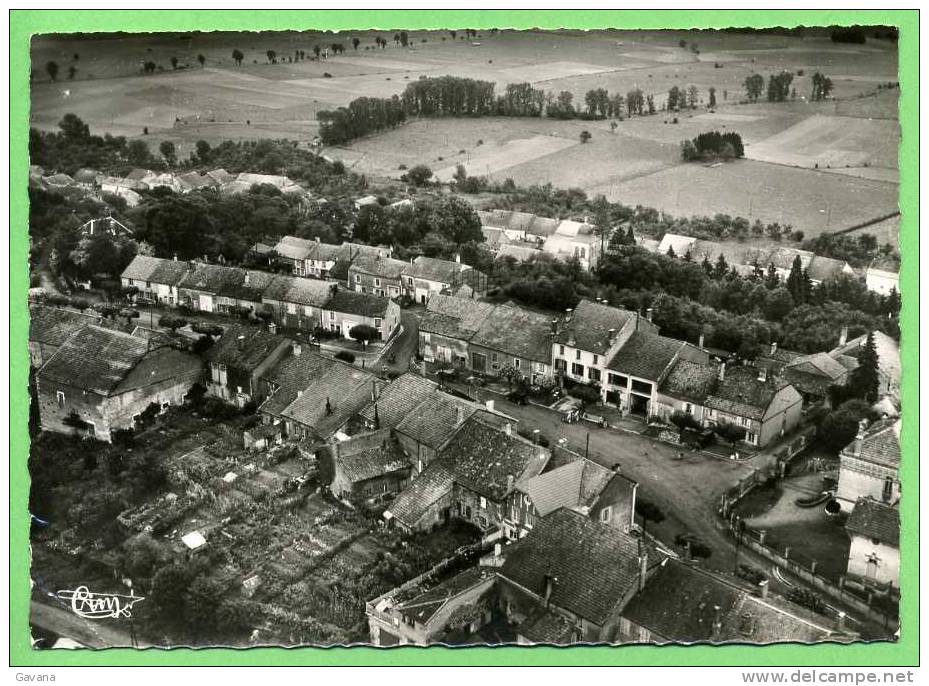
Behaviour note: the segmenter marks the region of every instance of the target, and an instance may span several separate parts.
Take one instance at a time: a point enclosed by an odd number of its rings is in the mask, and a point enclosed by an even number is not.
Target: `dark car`
[[[514,389],[507,394],[507,399],[515,404],[519,405],[523,405],[527,404],[528,400],[528,394],[525,390],[521,389]]]

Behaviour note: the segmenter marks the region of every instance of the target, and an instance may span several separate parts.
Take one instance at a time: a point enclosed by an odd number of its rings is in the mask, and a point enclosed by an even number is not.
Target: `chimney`
[[[327,415],[331,415],[333,412],[329,396],[326,399],[326,404],[325,408],[326,412]]]
[[[846,629],[846,614],[843,610],[838,613],[836,626],[838,631],[844,632]]]
[[[304,392],[303,390],[298,390],[297,392],[297,396],[298,398],[302,397],[302,396]]]
[[[208,257],[205,253],[202,258],[203,263],[208,263]]]
[[[868,423],[866,419],[859,420],[858,431],[855,438],[854,447],[854,454],[856,457],[861,455],[862,447],[865,436]]]
[[[705,339],[705,335],[704,333],[700,333],[698,341],[698,347],[702,349],[704,346]]]
[[[504,431],[507,436],[512,436],[512,426],[510,422],[507,422],[504,426]]]
[[[371,385],[371,398],[372,402],[377,401],[377,392],[376,381],[372,378]]]
[[[302,348],[301,344],[297,343],[295,343],[292,348],[292,350],[294,357],[298,357],[300,356],[302,352]]]
[[[726,363],[724,360],[720,365],[719,369],[718,378],[719,381],[724,381],[725,379],[725,373]]]
[[[375,403],[374,408],[374,429],[379,431],[380,427],[380,422],[378,409],[378,405]]]
[[[460,253],[456,253],[455,256],[455,262],[460,264],[461,260],[461,258]]]
[[[244,273],[244,285],[249,285],[250,279],[250,275],[247,269]]]
[[[550,599],[553,591],[554,583],[558,580],[550,574],[546,574],[544,578],[545,584],[543,600],[544,607],[549,607]]]
[[[645,586],[648,566],[648,556],[643,546],[639,556],[639,579],[638,581],[639,591],[643,590]]]
[[[650,307],[646,309],[646,318],[650,323],[652,320],[653,312],[653,308]]]
[[[617,475],[621,473],[621,464],[617,463],[611,467],[611,470],[614,474],[618,474]]]
[[[608,331],[608,343],[611,344],[613,343],[616,335],[616,329],[611,327]]]
[[[316,236],[315,239],[315,241],[318,245],[321,241],[319,236]]]
[[[507,492],[511,492],[513,490],[515,479],[514,481],[514,477],[512,474],[508,474],[507,477]]]
[[[573,309],[571,308],[567,308],[565,312],[565,321],[566,323],[571,321]]]
[[[460,404],[456,408],[456,427],[461,425],[464,421],[464,409]]]
[[[765,579],[758,583],[759,590],[759,594],[762,599],[766,599],[768,597],[769,585],[769,580]]]
[[[276,333],[277,325],[273,321],[269,321],[268,326],[268,330],[271,334],[275,334]],[[294,350],[294,354],[296,355],[300,354],[295,349],[299,346],[295,346]]]
[[[759,382],[766,382],[767,378],[767,370],[763,367],[758,369],[758,376],[757,378]]]
[[[244,335],[239,335],[237,338],[237,346],[240,350],[244,349],[245,341],[245,335],[243,334]]]
[[[840,333],[839,342],[839,346],[843,346],[847,343],[848,335],[848,326],[843,326]]]
[[[178,257],[177,253],[174,253],[173,256],[173,261],[177,262],[178,261]]]
[[[493,412],[495,408],[495,401],[492,399],[490,399],[485,402],[485,407],[486,405],[487,409]]]
[[[776,341],[775,341],[771,343],[770,347],[770,351],[769,355],[773,357],[776,354],[778,345]]]

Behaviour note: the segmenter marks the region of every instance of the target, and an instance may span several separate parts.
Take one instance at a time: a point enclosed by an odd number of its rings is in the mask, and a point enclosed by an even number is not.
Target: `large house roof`
[[[206,359],[211,362],[252,372],[270,356],[283,345],[289,344],[288,339],[278,336],[258,327],[239,325],[226,326],[222,336],[207,352]]]
[[[541,249],[532,245],[521,243],[506,243],[499,246],[497,253],[496,258],[511,257],[518,261],[527,261],[540,255],[544,254]]]
[[[497,502],[502,501],[520,478],[539,473],[544,467],[550,454],[547,450],[522,438],[484,423],[475,417],[467,421],[454,437],[440,452],[437,458],[446,463],[454,475],[456,483]]]
[[[170,260],[143,255],[136,255],[131,262],[122,273],[122,278],[145,281],[171,286],[175,286],[188,274],[189,264],[185,261]]]
[[[485,319],[471,339],[471,343],[513,356],[550,364],[551,356],[551,340],[552,326],[549,316],[518,307],[507,303],[496,307]]]
[[[60,381],[74,387],[104,395],[113,391],[151,350],[149,341],[129,334],[92,325],[88,325],[77,331],[61,345],[40,370],[40,377]]]
[[[765,381],[760,381],[754,368],[733,366],[725,371],[725,378],[717,384],[716,388],[706,401],[706,407],[722,411],[734,415],[756,420],[763,419],[779,391],[791,384],[777,377],[768,376]]]
[[[426,312],[423,313],[419,326],[420,331],[441,335],[462,340],[469,340],[480,327],[483,322],[494,309],[493,305],[472,300],[434,293],[428,300]]]
[[[406,267],[404,274],[414,278],[455,285],[461,272],[469,270],[470,266],[458,262],[421,256],[415,259],[412,264]]]
[[[377,416],[381,426],[386,427],[395,427],[399,424],[419,405],[428,397],[437,392],[438,387],[436,383],[416,374],[407,372],[390,382],[383,390],[377,400],[361,411],[360,415],[367,420],[373,422],[375,417],[375,406],[377,406]]]
[[[673,397],[702,404],[715,387],[718,375],[718,365],[713,363],[700,363],[679,358],[660,386],[660,391]]]
[[[833,357],[826,353],[821,352],[799,357],[785,365],[783,372],[784,377],[801,392],[825,396],[828,392],[831,385],[841,384],[847,375],[850,365],[846,366],[837,357]],[[842,356],[842,360],[854,362],[853,358]]]
[[[343,365],[344,363],[323,356],[313,351],[301,348],[300,354],[292,354],[284,358],[272,367],[263,377],[272,387],[273,391],[260,408],[262,412],[274,416],[278,416],[296,399],[298,392],[302,392],[306,388],[327,369],[335,365]]]
[[[623,617],[651,632],[654,640],[681,643],[711,642],[716,643],[740,642],[762,644],[790,641],[808,643],[822,641],[834,635],[829,629],[809,619],[809,611],[780,600],[758,598],[734,583],[699,568],[693,564],[667,557],[649,578],[644,589],[636,594],[622,612]]]
[[[409,411],[406,415],[396,426],[397,431],[430,448],[438,449],[446,444],[456,432],[478,409],[475,405],[446,393],[436,392],[429,395],[421,402]]]
[[[617,334],[628,321],[635,316],[632,312],[583,299],[572,312],[570,319],[562,318],[555,337],[555,342],[596,354],[605,354],[610,346],[610,330]]]
[[[369,437],[364,435],[336,444],[331,448],[335,451],[334,462],[350,482],[357,483],[395,472],[410,466],[409,460],[389,431],[382,431],[381,441],[372,445]],[[364,447],[358,448],[352,443],[363,443]]]
[[[377,255],[373,255],[366,253],[362,253],[353,259],[349,271],[358,272],[388,279],[398,279],[410,266],[407,262]]]
[[[327,310],[339,312],[345,314],[355,315],[372,318],[383,317],[387,312],[391,302],[389,298],[365,293],[361,293],[340,288],[329,298],[324,307]]]
[[[471,567],[460,573],[427,590],[401,602],[397,608],[404,617],[418,624],[425,625],[453,598],[485,582],[493,574],[492,570],[485,569],[478,567]]]
[[[441,461],[434,461],[398,495],[385,513],[385,517],[389,514],[403,524],[410,527],[414,527],[436,502],[450,493],[454,485],[454,475],[445,463]]]
[[[608,369],[621,373],[653,381],[659,380],[686,344],[681,341],[642,331],[635,331],[608,363]]]
[[[524,488],[541,517],[563,507],[576,510],[587,515],[613,478],[623,478],[605,467],[579,456],[579,459],[528,479]]]
[[[295,260],[302,260],[308,257],[317,245],[316,241],[292,236],[283,236],[274,247],[274,251],[284,258]]]
[[[314,279],[280,275],[274,277],[262,294],[263,299],[321,308],[326,304],[332,293],[333,282]]]
[[[372,395],[372,383],[378,384],[377,377],[365,371],[345,365],[332,365],[310,383],[308,387],[302,390],[294,401],[281,412],[281,416],[308,428],[321,439],[326,440],[342,427],[347,421],[369,402]]]
[[[72,335],[80,329],[89,324],[99,325],[102,318],[99,314],[93,313],[86,314],[70,310],[40,306],[30,307],[30,319],[29,340],[52,346],[60,346]]]
[[[866,537],[894,547],[899,547],[900,520],[898,508],[869,498],[862,497],[858,499],[846,523],[845,527],[850,533]]]
[[[898,467],[900,462],[900,452],[899,434],[901,426],[901,420],[881,420],[869,427],[861,441],[860,455],[855,455],[857,439],[843,449],[843,454],[854,456],[859,459],[891,467]]]
[[[540,520],[527,536],[510,547],[499,575],[539,596],[544,596],[547,576],[552,580],[551,606],[569,611],[597,625],[602,625],[620,601],[639,584],[640,567],[639,550],[640,540],[616,528],[567,509],[559,509]]]

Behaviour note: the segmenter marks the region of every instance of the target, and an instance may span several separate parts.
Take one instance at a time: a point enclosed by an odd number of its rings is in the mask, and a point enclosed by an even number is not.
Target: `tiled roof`
[[[420,256],[415,259],[413,263],[405,268],[404,274],[415,278],[450,284],[456,283],[460,273],[471,268],[467,265],[452,261]]]
[[[898,508],[879,502],[871,498],[858,498],[854,508],[849,516],[845,526],[850,533],[877,540],[884,544],[899,547],[900,518]]]
[[[234,268],[217,265],[195,262],[192,269],[187,273],[180,284],[181,288],[216,294],[235,286],[239,278]]]
[[[509,480],[511,476],[514,484],[522,477],[530,477],[542,471],[549,456],[548,451],[517,436],[488,425],[476,418],[472,418],[456,433],[454,437],[440,452],[437,458],[446,463],[454,474],[457,483],[494,501],[502,501],[509,492]]]
[[[407,372],[391,382],[384,388],[376,402],[371,404],[359,414],[368,421],[373,421],[375,413],[374,408],[376,403],[378,409],[377,414],[381,427],[395,427],[399,424],[421,403],[428,397],[437,392],[438,384],[418,375]]]
[[[471,339],[471,343],[510,355],[548,364],[551,364],[551,321],[549,316],[518,307],[507,303],[496,307],[485,319]]]
[[[264,290],[262,294],[263,299],[321,308],[325,305],[331,295],[334,282],[307,278],[280,275],[275,277]]]
[[[307,258],[317,245],[316,241],[292,236],[283,236],[274,247],[274,251],[284,258],[295,260],[301,260]]]
[[[429,396],[411,410],[396,426],[397,431],[430,448],[437,449],[445,445],[470,416],[478,411],[474,405],[449,394],[437,392]]]
[[[86,314],[59,308],[39,306],[30,307],[30,317],[29,340],[52,346],[60,346],[74,333],[88,324],[100,324],[101,316],[95,313]]]
[[[348,480],[353,483],[357,483],[395,472],[410,466],[409,461],[398,444],[390,435],[389,431],[385,430],[382,443],[359,450],[355,450],[352,445],[353,439],[336,444],[333,448],[336,450],[335,461]]]
[[[544,595],[547,576],[554,579],[550,600],[552,606],[566,610],[599,625],[604,623],[618,603],[638,584],[640,567],[639,552],[640,540],[616,528],[567,509],[560,509],[541,519],[527,536],[511,546],[499,575],[540,596]]]
[[[898,420],[880,420],[868,428],[862,441],[860,459],[891,467],[898,467],[900,463],[900,452],[899,434],[902,423]],[[843,454],[854,455],[857,439],[843,449]]]
[[[368,254],[360,254],[352,260],[350,271],[354,271],[388,279],[399,279],[401,275],[410,265],[405,261]]]
[[[545,516],[551,512],[563,507],[587,514],[605,492],[607,488],[615,478],[634,485],[631,481],[598,464],[575,453],[567,453],[571,461],[562,464],[563,455],[556,459],[554,449],[553,456],[542,473],[527,480],[522,488],[529,496],[541,516]],[[552,461],[558,462],[552,469]]]
[[[623,617],[649,630],[656,642],[696,643],[701,642],[725,643],[734,642],[761,644],[790,641],[810,643],[824,640],[833,635],[830,630],[808,619],[809,611],[780,600],[761,600],[735,584],[683,561],[668,558],[649,578],[644,589],[633,598],[622,612]]]
[[[753,368],[745,367],[727,366],[724,380],[719,382],[716,388],[706,401],[706,407],[757,420],[762,419],[778,391],[790,384],[785,380],[769,376],[766,381],[759,381],[757,372]]]
[[[702,404],[715,386],[718,374],[718,365],[711,363],[703,364],[679,358],[659,388],[661,392],[674,397]]]
[[[40,370],[40,377],[57,380],[82,389],[105,395],[117,387],[150,350],[150,343],[142,338],[92,325],[88,325],[76,332],[64,342]]]
[[[370,401],[372,393],[372,383],[378,384],[377,377],[365,371],[346,365],[332,365],[310,383],[287,408],[281,412],[281,416],[292,420],[309,429],[321,439],[326,440],[342,427],[348,420]]]
[[[275,388],[272,393],[260,408],[262,412],[274,416],[278,416],[297,398],[297,393],[306,388],[327,369],[335,365],[344,364],[302,347],[300,355],[290,355],[281,360],[264,375],[265,380]]]
[[[400,493],[390,506],[388,512],[403,524],[412,527],[426,514],[431,506],[444,496],[450,493],[454,484],[454,477],[450,469],[440,460],[432,463]]]
[[[432,294],[429,299],[426,310],[421,317],[419,327],[420,331],[442,335],[463,340],[469,340],[480,327],[484,321],[495,308],[492,304],[440,294]]]
[[[340,288],[326,302],[324,309],[345,314],[352,314],[367,317],[383,317],[387,312],[391,301],[388,298],[365,293],[360,293]]]
[[[565,644],[570,642],[574,636],[574,626],[565,618],[559,614],[548,610],[543,607],[539,607],[526,618],[519,626],[517,630],[518,634],[533,643],[546,644]]]
[[[123,272],[121,277],[141,281],[147,281],[165,285],[176,286],[188,272],[188,263],[184,261],[176,261],[137,254]]]
[[[282,345],[289,344],[289,340],[257,327],[238,325],[231,325],[226,327],[222,336],[207,352],[205,357],[208,361],[249,372],[253,371]]]
[[[679,352],[686,344],[682,341],[640,331],[635,331],[609,362],[608,367],[611,370],[649,380],[658,381]]]
[[[508,243],[500,246],[497,254],[497,258],[507,257],[511,257],[518,261],[527,261],[539,255],[544,254],[540,248],[524,244]]]
[[[572,312],[570,321],[561,320],[555,339],[556,343],[569,345],[581,350],[597,354],[604,354],[610,346],[609,332],[612,328],[616,334],[635,314],[631,312],[583,299]]]
[[[847,371],[845,367],[827,353],[823,352],[819,352],[798,358],[788,363],[785,367],[785,371],[793,370],[799,373],[804,373],[829,378],[831,381],[835,382],[844,377]]]

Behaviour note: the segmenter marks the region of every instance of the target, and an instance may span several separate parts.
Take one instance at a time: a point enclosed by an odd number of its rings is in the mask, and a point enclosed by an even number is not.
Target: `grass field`
[[[396,45],[387,31],[344,33],[169,34],[105,38],[36,37],[33,42],[32,126],[52,129],[66,112],[76,112],[96,131],[145,138],[154,150],[162,140],[172,140],[184,158],[197,142],[284,137],[307,141],[318,132],[317,113],[363,96],[388,96],[402,92],[407,82],[425,76],[454,75],[494,81],[499,92],[508,83],[527,81],[553,92],[571,90],[579,107],[591,87],[624,93],[637,87],[654,96],[660,110],[670,86],[697,86],[702,107],[692,111],[626,119],[613,135],[606,122],[527,119],[436,120],[415,122],[325,153],[374,178],[397,178],[403,166],[425,163],[446,181],[461,162],[469,172],[524,184],[549,183],[686,214],[720,212],[794,224],[809,234],[848,226],[892,210],[896,204],[898,126],[896,116],[898,90],[878,89],[879,84],[897,80],[897,47],[871,38],[864,46],[835,44],[823,36],[752,35],[704,32],[561,31],[485,32],[471,40],[453,39],[448,32],[411,32],[408,47]],[[713,169],[679,164],[679,142],[711,129],[740,132],[746,144],[746,162]],[[796,101],[777,104],[744,104],[743,80],[752,73],[769,74],[784,69],[795,72]],[[834,101],[807,102],[813,72],[829,74],[835,84]],[[318,60],[286,61],[295,51],[342,42],[346,53]],[[58,81],[53,83],[42,67],[51,59],[60,65]],[[155,74],[142,76],[141,64],[148,59],[159,65]],[[710,86],[716,89],[717,106],[711,113],[706,106]],[[389,40],[386,50],[373,47],[376,34]],[[233,48],[245,54],[241,67],[232,63]],[[594,134],[588,145],[578,142],[581,130]],[[278,63],[269,65],[266,50],[276,50]],[[73,81],[66,77],[69,66],[78,68]],[[171,69],[173,55],[181,68]]]

